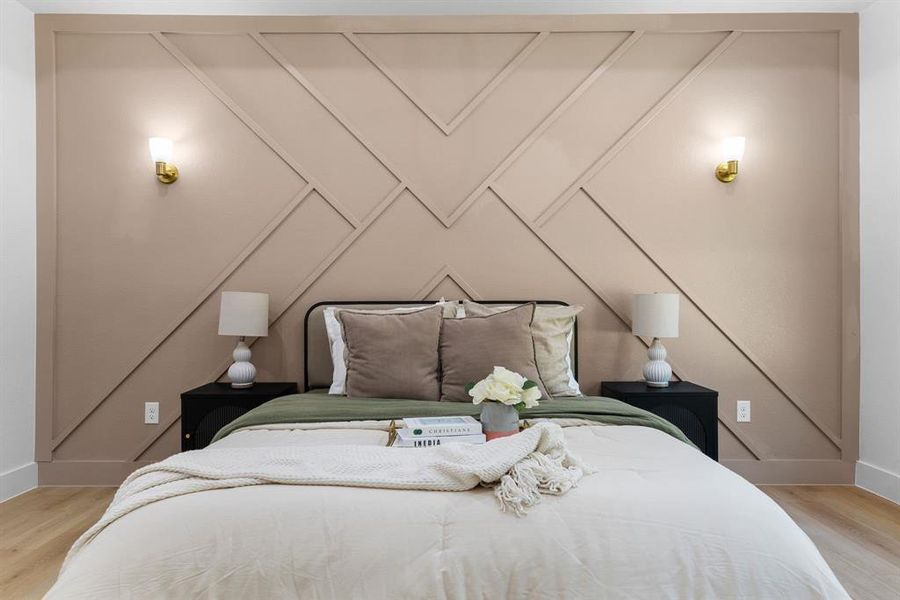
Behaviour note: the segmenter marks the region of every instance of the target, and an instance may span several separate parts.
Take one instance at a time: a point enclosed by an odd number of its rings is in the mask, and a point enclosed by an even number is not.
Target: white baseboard
[[[38,479],[38,470],[36,462],[32,462],[0,474],[0,503],[23,493],[37,487]]]
[[[856,485],[867,490],[892,501],[900,505],[900,475],[885,470],[859,460],[856,464]]]

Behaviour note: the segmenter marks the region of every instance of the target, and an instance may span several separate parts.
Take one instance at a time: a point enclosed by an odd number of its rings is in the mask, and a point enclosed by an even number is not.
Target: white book
[[[435,417],[403,418],[406,428],[415,436],[429,437],[482,434],[482,427],[479,421],[470,416],[450,416],[446,417]]]
[[[406,429],[399,429],[397,432],[397,437],[393,444],[394,447],[432,447],[450,444],[464,443],[471,444],[482,444],[486,443],[486,436],[482,434],[443,436],[415,436]]]

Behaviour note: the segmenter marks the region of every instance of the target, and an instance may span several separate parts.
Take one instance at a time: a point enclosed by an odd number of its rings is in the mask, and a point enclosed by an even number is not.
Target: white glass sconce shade
[[[172,162],[173,144],[171,139],[159,137],[149,138],[149,147],[151,156],[153,161],[156,162],[168,163]]]

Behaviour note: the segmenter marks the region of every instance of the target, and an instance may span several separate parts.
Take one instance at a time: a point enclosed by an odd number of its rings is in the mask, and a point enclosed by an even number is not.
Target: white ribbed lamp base
[[[653,342],[648,350],[648,358],[650,359],[645,365],[643,369],[644,378],[647,385],[653,387],[668,387],[672,372],[671,366],[665,361],[667,354],[665,348],[658,338],[654,338]]]
[[[230,380],[232,388],[248,388],[253,386],[256,374],[256,367],[249,361],[252,355],[251,351],[241,337],[233,353],[233,358],[235,362],[230,366],[227,373]]]

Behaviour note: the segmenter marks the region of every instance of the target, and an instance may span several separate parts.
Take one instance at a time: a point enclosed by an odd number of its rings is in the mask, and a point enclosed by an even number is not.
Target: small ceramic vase
[[[484,401],[482,404],[480,420],[487,441],[494,439],[511,435],[518,433],[519,429],[519,414],[515,407],[498,402],[490,401]]]

